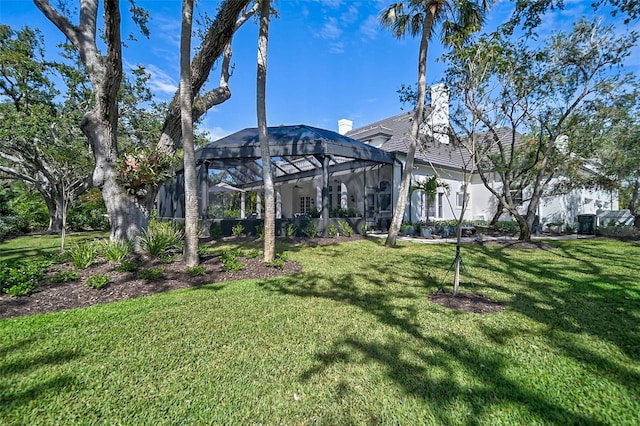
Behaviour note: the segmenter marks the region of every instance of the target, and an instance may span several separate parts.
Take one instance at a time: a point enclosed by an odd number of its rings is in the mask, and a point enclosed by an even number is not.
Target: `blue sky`
[[[272,20],[270,32],[267,86],[267,113],[269,125],[302,124],[337,130],[337,121],[342,118],[352,119],[356,128],[402,112],[397,92],[401,85],[416,82],[418,41],[409,37],[399,40],[379,26],[377,17],[392,0],[275,0],[274,5],[281,17]],[[141,36],[123,52],[125,66],[143,65],[153,74],[152,87],[159,99],[170,99],[177,87],[179,79],[180,0],[137,0],[137,4],[149,10],[151,35],[148,40]],[[232,98],[209,112],[200,126],[210,132],[212,140],[256,124],[255,88],[257,36],[257,24],[252,19],[242,27],[235,37],[233,46],[235,70],[230,82]],[[0,0],[0,22],[19,29],[25,25],[39,28],[45,36],[48,56],[54,57],[57,53],[55,46],[63,39],[58,30],[48,22],[29,0]],[[565,0],[566,10],[547,15],[538,31],[542,35],[554,30],[570,28],[571,23],[583,15],[592,16],[591,1]],[[442,52],[438,39],[431,42],[427,72],[427,84],[438,83],[443,78],[444,64],[436,61]],[[510,2],[500,1],[488,15],[487,29],[505,21],[510,9]],[[206,11],[213,16],[216,1],[200,0],[195,13]],[[629,61],[627,69],[637,73],[640,68],[640,55],[637,48]],[[123,18],[123,37],[136,29],[130,20]],[[604,19],[615,24],[618,31],[626,31],[621,18],[616,22],[602,12]],[[213,84],[218,84],[219,72],[213,71],[210,78]],[[129,6],[127,0],[120,0],[123,11]],[[637,21],[631,27],[638,29]]]

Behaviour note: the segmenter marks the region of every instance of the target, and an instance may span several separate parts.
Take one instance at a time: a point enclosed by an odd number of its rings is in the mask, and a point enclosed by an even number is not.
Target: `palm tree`
[[[469,0],[406,0],[392,4],[384,10],[380,17],[381,24],[385,27],[390,29],[397,38],[402,38],[408,33],[413,37],[421,35],[418,59],[418,87],[416,104],[413,115],[411,131],[408,145],[406,162],[404,167],[396,206],[385,245],[389,247],[394,247],[403,218],[410,187],[416,149],[420,134],[420,126],[423,122],[426,87],[426,75],[428,46],[438,23],[442,31],[441,35],[443,44],[454,47],[464,40],[473,32],[479,30],[484,20],[484,15],[492,0],[482,0],[478,2]]]
[[[267,49],[268,45],[268,34],[270,15],[270,0],[260,0],[260,22],[258,44],[257,67],[257,116],[260,147],[261,151],[265,201],[264,230],[264,261],[269,262],[275,260],[275,195],[271,164],[267,127],[266,106]]]
[[[193,127],[191,77],[190,57],[193,8],[193,0],[183,0],[180,54],[180,101],[182,137],[184,153],[185,204],[185,237],[184,260],[186,267],[194,267],[199,263],[198,248],[198,210],[197,187],[197,177],[195,161]]]
[[[425,181],[420,182],[415,184],[410,187],[409,194],[413,194],[413,192],[418,191],[422,191],[427,196],[427,200],[428,204],[432,204],[435,200],[436,195],[438,187],[448,189],[448,184],[439,180],[435,174]],[[430,222],[429,221],[428,213],[429,209],[427,205],[427,212],[426,223]]]

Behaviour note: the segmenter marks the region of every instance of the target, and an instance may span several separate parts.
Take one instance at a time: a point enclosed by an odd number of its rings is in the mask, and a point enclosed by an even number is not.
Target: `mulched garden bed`
[[[254,258],[238,258],[245,267],[237,272],[224,272],[219,256],[202,256],[200,264],[205,268],[206,274],[193,277],[188,274],[183,263],[179,258],[169,263],[163,263],[156,259],[144,256],[137,256],[134,261],[138,270],[131,272],[119,272],[115,270],[116,265],[105,262],[95,264],[84,270],[79,271],[80,280],[63,283],[53,283],[50,279],[56,271],[73,269],[68,265],[55,265],[47,272],[47,279],[41,281],[30,296],[15,297],[0,292],[0,318],[8,318],[34,314],[53,312],[106,303],[179,289],[201,286],[207,284],[244,279],[261,279],[290,274],[301,271],[302,265],[286,260],[282,269],[264,264],[261,256]],[[285,240],[293,244],[325,245],[361,239],[362,235],[353,235],[352,237],[316,238],[294,238]],[[111,279],[108,285],[101,289],[95,289],[85,284],[87,278],[97,274],[108,274]],[[164,271],[162,277],[151,281],[137,277],[137,271],[161,267]],[[227,237],[222,240],[235,242],[256,241],[255,237]],[[212,240],[203,240],[203,244]]]
[[[505,307],[502,303],[494,301],[481,295],[468,292],[459,292],[455,297],[451,292],[440,291],[429,294],[429,300],[442,306],[457,310],[464,312],[484,314],[502,311]]]

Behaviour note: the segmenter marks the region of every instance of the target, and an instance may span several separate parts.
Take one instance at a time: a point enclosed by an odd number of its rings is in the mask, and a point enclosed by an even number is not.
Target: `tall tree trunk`
[[[427,57],[429,36],[433,22],[433,16],[431,12],[427,12],[425,16],[423,24],[419,53],[418,64],[418,90],[417,101],[413,116],[411,132],[408,143],[407,156],[402,175],[398,198],[391,223],[389,229],[387,238],[385,243],[386,247],[395,247],[397,238],[404,215],[411,183],[411,178],[413,173],[414,161],[417,144],[420,138],[420,126],[423,121],[426,87],[426,79]]]
[[[261,0],[260,7],[260,25],[258,43],[257,66],[257,117],[262,160],[262,164],[265,200],[264,229],[264,261],[269,262],[275,260],[275,194],[271,166],[271,159],[269,149],[269,142],[267,125],[266,106],[266,87],[267,67],[268,35],[270,16],[270,0]]]
[[[197,176],[195,159],[192,111],[191,73],[190,64],[191,35],[193,8],[193,0],[183,0],[180,54],[180,98],[182,138],[184,154],[185,202],[185,238],[184,259],[186,267],[193,267],[199,263],[198,250],[198,219]]]

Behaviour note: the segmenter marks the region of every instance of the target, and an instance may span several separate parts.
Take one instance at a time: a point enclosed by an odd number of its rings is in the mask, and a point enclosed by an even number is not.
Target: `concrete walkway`
[[[532,235],[532,241],[557,240],[585,239],[594,238],[594,235],[573,234],[565,235],[539,234],[541,235]],[[429,244],[456,243],[456,238],[454,237],[433,239],[427,238],[417,238],[399,235],[396,241],[404,241],[416,243]],[[481,236],[482,240],[479,239],[480,235],[475,235],[471,237],[462,237],[461,241],[464,243],[469,243],[481,241],[485,242],[490,241],[518,241],[518,238],[513,236],[503,236],[495,237],[482,234]],[[387,239],[387,234],[385,233],[371,233],[366,236]]]

